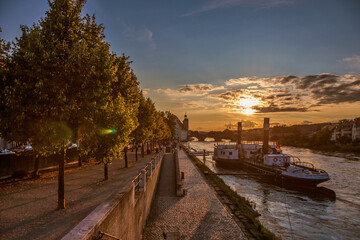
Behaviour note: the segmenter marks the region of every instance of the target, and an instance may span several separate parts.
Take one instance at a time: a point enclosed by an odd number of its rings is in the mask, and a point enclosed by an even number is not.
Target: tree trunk
[[[135,151],[135,155],[136,159],[134,160],[138,161],[138,147],[136,144]]]
[[[65,208],[65,204],[64,187],[64,173],[65,157],[65,149],[63,149],[62,152],[61,156],[59,159],[59,165],[58,184],[58,209],[63,209]]]
[[[144,144],[142,142],[141,149],[141,153],[143,159],[144,157]]]
[[[104,180],[108,180],[108,164],[106,163],[104,163]]]
[[[125,147],[124,150],[125,165],[125,168],[128,168],[128,164],[127,151],[127,147]]]
[[[38,178],[39,176],[39,164],[40,158],[37,154],[35,157],[34,169],[33,176],[34,178]]]
[[[77,121],[75,133],[75,138],[77,147],[78,157],[78,166],[81,167],[82,165],[82,160],[80,152],[81,151],[80,148],[79,132],[79,127],[78,127],[79,125]]]
[[[82,165],[82,159],[80,154],[80,150],[78,150],[78,166],[81,167]]]
[[[146,151],[148,155],[150,152],[149,147],[149,143],[147,141],[146,146]]]

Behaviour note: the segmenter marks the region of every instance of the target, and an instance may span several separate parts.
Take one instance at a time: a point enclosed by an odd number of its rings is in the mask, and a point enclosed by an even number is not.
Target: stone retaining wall
[[[144,170],[139,173],[132,183],[115,193],[100,205],[71,231],[61,239],[66,240],[88,240],[99,239],[102,233],[106,240],[105,236],[110,235],[120,239],[136,240],[141,239],[141,235],[146,223],[147,218],[150,212],[151,203],[154,196],[163,158],[172,158],[174,154],[165,154],[164,156],[153,159]]]
[[[174,152],[175,167],[176,183],[176,193],[178,197],[180,197],[184,195],[183,190],[183,185],[182,178],[179,165],[178,151],[177,148]]]
[[[15,172],[23,171],[21,172],[30,172],[34,171],[35,157],[33,151],[29,151],[18,154],[0,154],[0,179],[11,177]],[[62,158],[61,154],[55,154],[57,155],[52,155],[48,157],[40,157],[39,166],[39,170],[48,168],[58,166],[59,162],[59,158]],[[78,153],[76,147],[71,149],[67,150],[66,158],[66,163],[78,161]]]

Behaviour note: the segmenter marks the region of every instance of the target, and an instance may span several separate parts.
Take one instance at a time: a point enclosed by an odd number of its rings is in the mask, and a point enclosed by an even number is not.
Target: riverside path
[[[245,235],[227,210],[218,199],[213,191],[195,166],[183,150],[179,150],[179,163],[180,171],[184,172],[185,177],[183,187],[187,192],[184,197],[176,197],[175,186],[175,165],[173,159],[164,159],[160,175],[160,180],[153,205],[149,221],[143,233],[143,239],[147,240],[170,239],[229,239],[247,239]]]
[[[96,208],[101,203],[108,198],[115,191],[127,185],[131,185],[133,179],[138,173],[156,154],[151,154],[147,155],[142,159],[136,162],[134,153],[128,152],[129,168],[124,168],[124,159],[115,159],[109,167],[109,180],[103,181],[104,175],[103,164],[99,165],[90,165],[79,168],[69,169],[65,172],[65,190],[66,208],[62,210],[57,210],[57,176],[56,172],[45,174],[40,179],[6,183],[0,181],[0,239],[14,240],[39,239],[60,239]]]

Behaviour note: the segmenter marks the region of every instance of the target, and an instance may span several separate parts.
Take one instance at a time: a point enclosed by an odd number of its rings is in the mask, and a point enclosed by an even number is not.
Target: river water
[[[314,197],[298,191],[285,189],[262,181],[255,177],[245,176],[220,176],[225,182],[242,196],[246,198],[254,204],[256,209],[261,215],[259,218],[263,225],[279,236],[283,239],[360,239],[360,155],[346,154],[336,153],[338,154],[318,152],[307,149],[288,147],[282,147],[283,152],[292,155],[299,157],[302,161],[313,163],[316,168],[320,168],[328,172],[330,176],[330,180],[319,185],[335,191],[337,196],[336,200],[331,200],[325,197]],[[205,149],[212,152],[215,142],[190,142],[189,146],[199,151]],[[215,172],[222,173],[230,172],[232,173],[243,172],[240,170],[223,169],[215,166],[212,160],[212,156],[207,156],[206,164]]]

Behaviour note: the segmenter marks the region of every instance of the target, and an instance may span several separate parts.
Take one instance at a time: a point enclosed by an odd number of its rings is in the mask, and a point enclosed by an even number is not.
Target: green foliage
[[[174,115],[169,111],[165,111],[167,112],[161,112],[159,113],[163,116],[164,120],[166,123],[169,129],[170,133],[169,139],[170,138],[172,138],[175,134],[175,130],[176,126],[175,119],[176,119],[175,115]]]
[[[9,95],[11,94],[11,90],[12,82],[10,78],[10,68],[11,60],[10,51],[11,47],[10,43],[6,43],[3,39],[0,38],[0,129],[1,129],[0,133],[2,136],[9,135],[9,128],[10,123],[8,120],[8,116],[12,113],[5,107],[9,102]],[[1,33],[1,27],[0,30]]]
[[[124,100],[120,95],[117,98],[112,100],[95,114],[94,115],[91,122],[88,122],[88,126],[82,134],[83,138],[83,143],[82,148],[86,150],[84,153],[95,157],[98,161],[106,164],[110,163],[113,158],[121,156],[121,150],[131,141],[130,134],[135,128],[135,123],[134,119],[128,117],[129,113],[129,109],[124,105]],[[104,134],[104,129],[112,129],[115,131],[107,131],[107,134]],[[89,127],[91,127],[92,131],[88,131]]]
[[[318,131],[310,138],[310,143],[309,141],[310,146],[314,146],[317,147],[322,145],[326,145],[331,143],[331,136],[332,132],[331,131],[329,128],[324,128]]]
[[[139,143],[143,143],[152,139],[154,135],[154,131],[156,124],[156,119],[157,111],[156,111],[154,103],[152,102],[150,98],[146,98],[146,100],[143,96],[140,101],[137,118],[139,122],[138,126],[135,130],[133,134],[133,135],[135,142]]]
[[[129,133],[133,130],[137,107],[134,95],[139,92],[136,77],[130,68],[126,57],[118,58],[109,52],[109,44],[104,41],[104,26],[96,24],[95,18],[88,15],[82,16],[81,11],[86,1],[55,0],[49,3],[50,8],[45,17],[31,27],[22,26],[22,36],[16,41],[11,62],[6,80],[7,97],[4,101],[5,111],[8,115],[4,120],[12,125],[2,125],[2,132],[7,134],[10,139],[23,141],[30,140],[35,151],[41,152],[58,149],[58,142],[68,142],[78,140],[87,140],[89,135],[95,137],[99,130],[93,126],[106,127],[113,124],[117,128],[116,141],[106,141],[100,136],[98,142],[104,145],[101,149],[109,149],[113,143],[118,147],[121,137],[121,142],[127,142]],[[56,129],[50,130],[49,126],[56,122],[71,129],[72,133],[63,135],[56,134]],[[94,149],[86,149],[86,146],[95,146],[90,143],[84,145],[84,153],[96,150]],[[110,157],[108,152],[99,159]],[[118,155],[112,148],[109,152],[114,155]],[[29,129],[36,129],[36,131],[29,131]],[[126,121],[126,116],[131,119]],[[126,102],[121,94],[125,96]],[[50,138],[49,134],[54,134]]]
[[[139,83],[135,74],[130,66],[131,62],[128,57],[123,54],[121,57],[115,57],[115,61],[114,61],[117,80],[111,85],[115,92],[120,92],[124,98],[128,107],[133,108],[132,111],[134,111],[136,117],[137,112],[142,96],[142,94],[139,88]],[[114,89],[117,88],[117,90]]]
[[[154,104],[149,98],[145,99],[140,90],[136,75],[130,67],[131,63],[128,56],[123,55],[119,58],[115,53],[111,53],[109,44],[105,42],[104,27],[96,23],[96,17],[81,13],[86,0],[54,0],[49,2],[50,9],[46,12],[45,17],[31,27],[21,26],[22,36],[17,38],[13,47],[9,44],[0,39],[1,106],[0,125],[0,134],[10,140],[21,142],[30,141],[38,155],[46,155],[59,150],[72,142],[79,141],[82,155],[89,154],[94,156],[100,161],[106,163],[110,162],[112,158],[120,155],[120,150],[129,143],[132,137],[138,144],[154,139],[159,140],[171,136],[165,117],[157,112]],[[108,134],[101,134],[101,129],[114,129],[115,131]]]
[[[71,129],[63,122],[53,122],[45,120],[41,120],[33,123],[31,129],[28,129],[31,133],[32,146],[40,156],[44,156],[54,154],[59,152],[63,149],[68,147],[71,143],[69,141],[65,142],[67,140],[71,139],[72,133]]]
[[[157,112],[155,116],[155,127],[153,131],[153,140],[158,141],[168,139],[172,136],[170,128],[168,124],[167,123],[165,116],[162,112]]]

